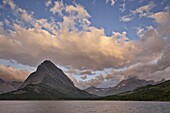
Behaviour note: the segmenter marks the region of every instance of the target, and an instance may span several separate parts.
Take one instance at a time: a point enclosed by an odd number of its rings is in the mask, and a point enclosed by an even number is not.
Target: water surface
[[[140,102],[134,101],[136,102],[130,101],[0,101],[0,113],[170,113],[170,102]]]

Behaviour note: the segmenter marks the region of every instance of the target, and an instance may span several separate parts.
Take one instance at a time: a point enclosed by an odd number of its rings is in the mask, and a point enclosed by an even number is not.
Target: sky
[[[140,79],[153,80],[158,81],[164,79],[170,79],[170,45],[170,4],[169,0],[26,0],[2,0],[0,3],[0,78],[7,80],[16,80],[23,81],[28,77],[31,72],[35,71],[38,65],[45,60],[50,60],[63,70],[76,86],[82,89],[92,86],[105,88],[106,87],[112,87],[122,80],[132,77],[137,77]]]

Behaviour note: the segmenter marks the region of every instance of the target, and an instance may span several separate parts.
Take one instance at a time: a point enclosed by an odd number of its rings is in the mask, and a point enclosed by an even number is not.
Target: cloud
[[[27,78],[30,73],[30,72],[22,70],[21,70],[11,67],[7,66],[9,67],[0,64],[0,78],[2,78],[6,80],[12,80],[23,81]]]
[[[3,28],[3,24],[4,23],[0,22],[0,35],[5,35],[5,32]]]
[[[70,32],[66,32],[62,34],[55,35],[51,35],[48,31],[41,29],[29,28],[31,29],[26,29],[16,24],[14,24],[15,31],[11,31],[9,38],[8,36],[0,35],[0,43],[2,47],[0,49],[0,53],[1,53],[0,57],[6,59],[14,59],[20,63],[27,64],[31,66],[35,66],[45,59],[52,59],[55,63],[60,65],[71,66],[75,68],[100,69],[112,67],[116,67],[122,65],[122,63],[126,63],[125,57],[127,52],[133,47],[133,43],[129,42],[124,42],[126,39],[126,34],[124,31],[122,34],[116,32],[112,34],[114,35],[110,37],[104,36],[104,29],[91,28],[87,33],[86,31],[82,32],[75,32],[77,31]],[[115,39],[120,36],[120,39]]]
[[[60,2],[61,1],[56,1],[55,4],[50,10],[53,14],[56,14],[57,13],[62,16],[63,15],[62,12],[64,11],[70,15],[70,17],[74,16],[76,18],[89,18],[90,16],[87,12],[83,6],[75,4],[76,5],[64,5],[62,1]]]
[[[106,4],[110,2],[112,7],[114,4],[115,6],[116,0],[106,0]]]
[[[48,0],[45,4],[47,7],[52,4],[52,0]]]
[[[5,18],[5,23],[8,27],[10,25],[10,21],[6,19]]]
[[[145,17],[151,14],[151,12],[150,12],[153,8],[155,5],[153,2],[150,2],[150,3],[142,6],[133,11],[132,10],[132,14],[134,14],[135,15],[136,14],[140,16],[138,17]]]
[[[30,15],[26,12],[24,12],[21,14],[21,18],[25,21],[28,22],[32,20],[32,15]]]
[[[119,5],[119,10],[123,13],[126,9],[126,5],[125,0],[122,2],[125,2]]]
[[[67,31],[70,30],[76,29],[76,26],[79,26],[79,29],[77,29],[78,31],[81,30],[87,30],[89,25],[92,23],[88,20],[91,17],[89,13],[87,13],[87,12],[83,6],[75,4],[76,5],[69,5],[65,6],[65,12],[66,12],[70,15],[68,16],[64,16],[63,19],[63,23],[61,25],[63,30]]]
[[[8,4],[11,8],[13,10],[15,10],[17,7],[15,3],[14,5],[14,2],[10,0],[3,0],[3,4],[6,4],[4,5]]]
[[[151,15],[148,17],[154,19],[154,21],[160,25],[161,32],[166,33],[169,37],[170,35],[170,12],[165,11],[159,12],[158,12]]]
[[[136,32],[139,37],[143,37],[145,30],[145,29],[141,27],[137,27],[136,30]]]
[[[92,86],[106,88],[110,87],[114,87],[120,80],[123,80],[123,76],[122,78],[119,74],[118,76],[116,75],[110,74],[104,75],[106,74],[101,74],[99,75],[94,78],[88,80],[82,81],[80,80],[73,83],[77,84],[75,85],[82,89],[84,89]]]
[[[81,75],[81,79],[85,80],[86,78],[87,80],[87,75],[83,75],[82,77]]]
[[[85,74],[89,75],[92,75],[92,71],[90,70],[86,70],[81,72],[80,71],[80,75],[87,75]]]
[[[97,76],[93,79],[91,79],[87,81],[83,82],[84,81],[77,81],[76,84],[79,88],[84,89],[91,86],[96,86],[102,83],[103,81],[104,83],[104,76],[102,75],[98,75],[100,76]]]
[[[131,21],[131,20],[134,18],[129,15],[124,15],[126,16],[122,16],[120,19],[120,21],[127,22]]]
[[[144,61],[146,62],[151,61],[156,58],[161,54],[164,49],[165,48],[169,45],[168,44],[163,38],[157,30],[153,28],[149,28],[148,31],[145,32],[143,36],[142,38],[141,36],[141,40],[142,41],[138,42],[138,47],[141,48],[141,49],[137,51],[137,60],[140,61]],[[142,55],[142,59],[141,57]]]
[[[132,12],[127,15],[122,16],[120,19],[120,21],[127,22],[132,21],[132,19],[133,19],[135,15],[139,15],[140,19],[142,17],[148,17],[154,13],[150,11],[154,8],[155,5],[154,2],[148,2],[150,3],[139,7],[134,10],[130,11]],[[121,6],[125,7],[125,3],[124,5]],[[124,9],[123,10],[124,12]]]
[[[82,5],[77,5],[77,3],[75,6],[71,5],[66,6],[66,7],[65,11],[69,13],[71,15],[76,15],[73,13],[77,13],[77,15],[83,18],[86,17],[90,17],[90,16],[84,8],[85,7],[80,6]]]
[[[124,76],[124,78],[131,76],[137,76],[142,79],[146,79],[159,80],[163,78],[168,79],[170,79],[169,75],[168,77],[167,68],[169,70],[170,65],[169,62],[170,60],[168,56],[169,56],[169,52],[170,50],[169,45],[161,36],[159,32],[152,28],[148,28],[147,32],[146,30],[141,40],[141,42],[138,42],[138,47],[141,48],[137,51],[135,52],[138,52],[133,54],[137,57],[133,60],[135,61],[136,60],[133,64],[124,69],[120,71],[113,71],[113,75],[117,75]],[[167,73],[167,74],[158,76],[157,72],[158,73]]]
[[[63,2],[57,1],[56,0],[54,7],[53,7],[49,10],[54,14],[59,13],[57,14],[62,15],[62,10],[63,12],[64,8]]]
[[[58,22],[57,25],[55,24],[55,26],[59,26],[59,28],[62,30],[60,31],[64,31],[67,32],[65,31],[80,30],[84,30],[88,28],[88,26],[92,23],[87,19],[91,17],[89,13],[87,12],[83,6],[77,4],[71,5],[64,5],[62,1],[61,2],[57,1],[59,2],[55,2],[54,8],[53,6],[50,10],[53,14],[59,13],[58,14],[62,17],[63,21],[64,22]],[[79,29],[76,28],[76,26],[79,26]],[[57,22],[53,22],[55,23],[56,23]],[[63,13],[64,11],[64,15]]]
[[[3,4],[5,5],[9,5],[12,10],[13,14],[20,17],[21,19],[27,22],[28,22],[32,21],[33,17],[32,18],[32,13],[28,13],[27,11],[23,9],[18,7],[12,0],[3,0]]]
[[[154,60],[146,63],[147,62],[143,63],[137,63],[128,67],[126,70],[120,71],[113,71],[113,75],[118,75],[123,77],[124,79],[135,76],[136,77],[141,78],[139,79],[153,80],[158,81],[164,78],[165,79],[167,80],[170,79],[169,74],[168,72],[170,67],[169,63],[167,63],[170,59],[164,59],[164,60],[162,59],[163,55],[161,55],[156,59],[158,60]],[[168,55],[163,54],[166,56]]]
[[[149,16],[149,17],[154,19],[157,23],[162,24],[167,24],[170,20],[169,21],[170,17],[170,12],[159,12],[155,13]]]

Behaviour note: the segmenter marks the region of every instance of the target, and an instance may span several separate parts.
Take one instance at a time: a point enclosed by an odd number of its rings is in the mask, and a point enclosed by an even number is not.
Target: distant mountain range
[[[20,87],[23,82],[17,81],[7,81],[1,78],[0,79],[0,94],[10,92],[16,90]]]
[[[91,98],[95,97],[94,95],[90,94],[85,91],[81,90],[74,86],[73,82],[64,74],[62,70],[57,67],[50,61],[45,60],[41,65],[39,65],[36,71],[30,74],[30,75],[24,82],[18,90],[7,93],[0,95],[0,99],[37,99],[35,100],[42,99],[73,99],[71,98],[78,99]]]
[[[65,75],[63,71],[56,66],[50,61],[46,60],[38,66],[37,70],[35,72],[31,73],[29,77],[22,83],[23,82],[11,81],[6,81],[2,79],[0,79],[0,93],[4,93],[0,95],[0,100],[50,100],[71,99],[73,100],[78,99],[85,100],[89,99],[93,100],[148,100],[159,100],[170,101],[170,81],[163,81],[157,82],[151,81],[141,80],[137,78],[130,78],[122,81],[112,88],[97,88],[93,86],[88,88],[84,90],[81,90],[74,86],[73,82]]]
[[[86,91],[90,93],[90,94],[94,94],[100,96],[105,96],[114,95],[125,92],[130,91],[132,91],[137,88],[148,85],[153,85],[157,84],[161,82],[162,82],[164,81],[156,82],[152,80],[148,81],[144,80],[141,80],[137,78],[133,77],[134,78],[131,78],[123,80],[116,85],[115,87],[105,88],[97,88],[93,86],[86,89],[84,90]]]
[[[135,89],[136,90],[126,92],[119,94],[105,97],[99,98],[97,99],[100,100],[128,100],[143,101],[170,101],[170,80],[169,80],[167,81],[166,81],[162,83],[155,85],[149,85]]]
[[[109,91],[113,88],[98,88],[94,86],[92,86],[83,90],[85,90],[85,91],[91,94],[93,94],[99,96],[105,96],[107,94],[105,93]]]

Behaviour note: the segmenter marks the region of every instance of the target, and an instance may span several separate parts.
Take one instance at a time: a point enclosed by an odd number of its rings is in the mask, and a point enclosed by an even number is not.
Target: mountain
[[[121,81],[114,87],[110,88],[97,88],[93,86],[86,89],[84,90],[91,94],[94,94],[100,96],[105,96],[114,95],[128,91],[131,91],[137,88],[148,85],[150,85],[148,84],[153,85],[157,83],[151,80],[151,81],[142,80],[134,77],[133,78],[129,78]]]
[[[104,93],[108,91],[112,89],[110,88],[96,88],[95,86],[91,86],[91,87],[85,89],[85,91],[91,94],[97,95],[98,96],[102,96],[106,94]]]
[[[149,85],[139,88],[135,89],[135,90],[123,93],[116,95],[106,97],[100,98],[103,100],[130,100],[145,101],[170,101],[170,80],[169,80],[167,81],[166,81],[162,83],[155,85]]]
[[[157,84],[155,82],[151,80],[151,81],[142,80],[135,77],[131,78],[123,80],[116,85],[116,86],[109,90],[110,91],[105,92],[105,96],[108,95],[113,95],[128,91],[131,91],[137,88],[148,85],[152,85]]]
[[[65,75],[63,71],[54,65],[51,61],[47,60],[45,61],[39,65],[36,71],[30,74],[30,76],[28,77],[17,91],[15,91],[5,94],[0,95],[0,99],[36,99],[34,100],[43,99],[77,99],[90,98],[95,97],[95,96],[88,93],[75,87],[72,81]]]
[[[50,61],[47,60],[45,61],[40,65],[38,67],[36,71],[36,72],[31,73],[30,75],[25,81],[22,85],[21,88],[23,88],[28,85],[31,84],[39,84],[41,83],[49,86],[56,89],[60,84],[61,86],[61,84],[65,86],[74,87],[74,85],[72,81],[64,74],[62,70],[57,67]]]
[[[1,78],[0,79],[0,94],[10,92],[16,90],[21,86],[22,82],[18,81],[7,81]]]

